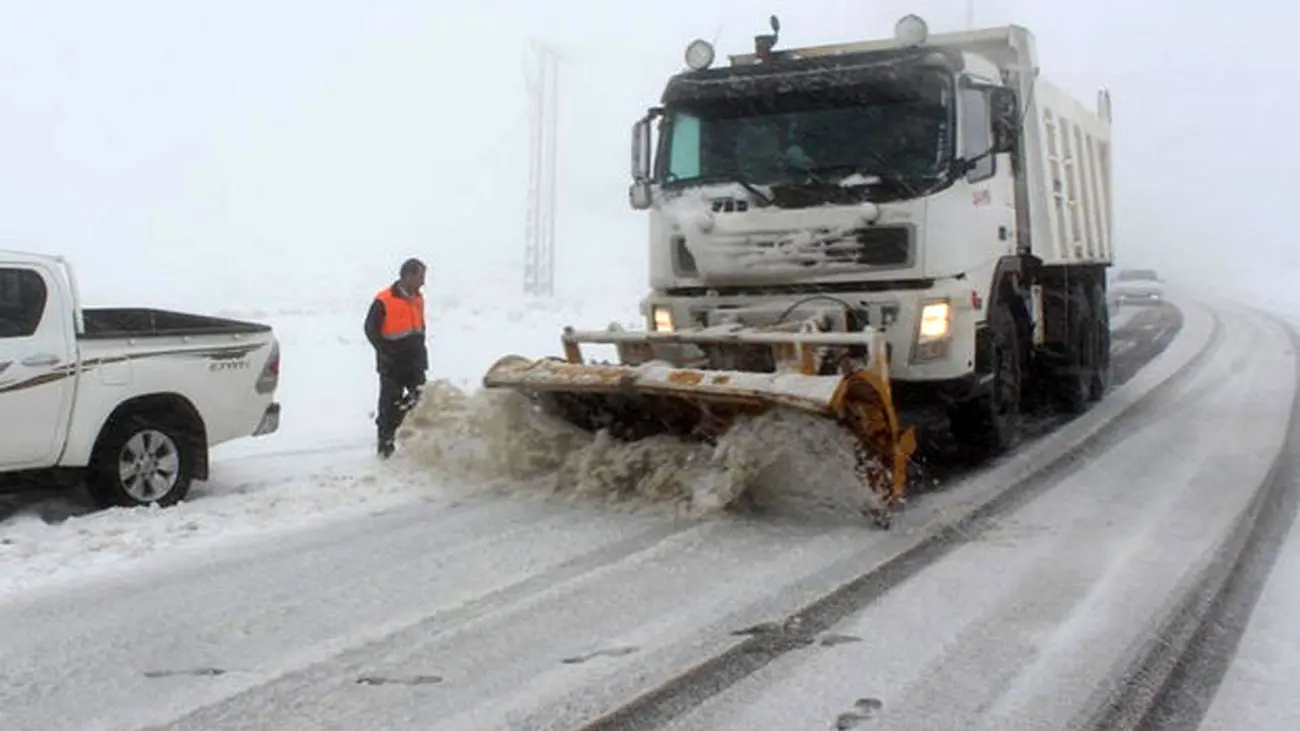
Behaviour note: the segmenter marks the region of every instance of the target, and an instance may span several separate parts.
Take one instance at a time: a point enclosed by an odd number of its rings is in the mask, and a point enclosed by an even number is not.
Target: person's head
[[[405,290],[412,293],[418,292],[421,287],[425,284],[425,278],[426,268],[425,264],[418,259],[414,258],[409,258],[401,266],[399,273],[399,280]]]

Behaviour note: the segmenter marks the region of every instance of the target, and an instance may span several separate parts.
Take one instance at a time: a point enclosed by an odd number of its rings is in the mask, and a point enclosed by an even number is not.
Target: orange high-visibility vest
[[[424,311],[424,301],[422,295],[416,294],[408,300],[394,295],[390,286],[377,294],[376,298],[384,304],[385,314],[380,330],[381,337],[386,340],[398,340],[415,333],[423,333],[425,328]]]

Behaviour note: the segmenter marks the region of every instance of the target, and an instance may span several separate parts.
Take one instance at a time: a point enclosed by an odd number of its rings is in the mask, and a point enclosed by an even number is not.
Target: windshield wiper
[[[857,173],[866,177],[875,177],[881,182],[903,191],[913,197],[918,196],[918,192],[901,177],[879,171],[883,166],[868,166],[853,164],[835,164],[812,167],[806,170],[807,173],[819,179],[818,182],[827,183],[821,176],[842,170],[847,174],[840,179],[852,173]]]
[[[772,199],[747,180],[739,173],[739,172],[727,174],[721,174],[717,177],[721,179],[739,184],[756,197],[762,206],[768,206],[772,205]]]
[[[762,206],[769,206],[773,203],[772,199],[737,172],[732,173],[719,173],[682,178],[670,173],[665,178],[666,182],[677,184],[704,184],[722,182],[732,182],[740,185],[757,198]]]

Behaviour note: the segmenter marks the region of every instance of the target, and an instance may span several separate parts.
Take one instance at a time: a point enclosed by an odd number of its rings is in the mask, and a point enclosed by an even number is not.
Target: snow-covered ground
[[[515,399],[474,394],[477,378],[506,351],[534,357],[555,352],[563,325],[639,324],[635,300],[595,297],[548,302],[433,300],[433,383],[398,459],[383,463],[372,458],[374,374],[357,307],[225,313],[273,323],[284,345],[283,429],[276,435],[216,449],[212,481],[196,486],[191,501],[167,510],[114,510],[82,515],[69,497],[41,499],[0,524],[0,616],[14,630],[0,634],[0,654],[26,659],[0,672],[18,719],[59,727],[180,722],[180,727],[212,727],[256,717],[283,725],[301,723],[304,702],[316,723],[348,725],[374,712],[373,699],[358,695],[356,675],[399,687],[444,685],[435,716],[447,728],[586,717],[743,641],[729,632],[793,610],[962,514],[1057,452],[1050,439],[913,506],[896,531],[877,535],[835,519],[794,522],[704,519],[682,509],[719,486],[702,450],[666,445],[610,452],[588,435],[520,417]],[[1159,409],[1138,413],[1141,426],[1097,463],[1005,520],[1002,527],[940,562],[897,594],[824,633],[812,655],[790,655],[747,681],[679,720],[683,728],[733,726],[751,717],[831,722],[839,712],[875,718],[962,717],[976,705],[1011,715],[1030,704],[1066,715],[1089,700],[1078,694],[1037,705],[1050,674],[1065,687],[1089,688],[1148,624],[1109,625],[1116,596],[1155,612],[1248,495],[1214,490],[1224,480],[1250,484],[1274,441],[1295,375],[1281,364],[1290,354],[1255,345],[1278,340],[1271,325],[1237,313],[1224,323],[1225,340],[1204,372]],[[1186,361],[1208,338],[1206,309],[1191,307],[1183,335],[1130,386],[1060,432],[1060,439],[1079,439]],[[767,480],[816,485],[813,502],[829,501],[826,485],[854,484],[806,426],[767,442],[810,448],[802,460]],[[917,606],[926,607],[924,625],[953,628],[877,667],[869,688],[824,680],[891,651],[890,638],[917,620]],[[1096,650],[1086,663],[1051,664],[1022,642],[994,654],[981,638],[1027,633],[1051,644],[1087,634]],[[434,723],[434,707],[410,697],[386,711],[395,725]],[[996,656],[1004,686],[981,686],[961,668],[986,667]],[[1141,478],[1144,508],[1113,517],[1113,507]],[[617,510],[570,510],[550,499],[617,500]],[[1254,429],[1253,451],[1221,438],[1228,422]],[[1197,444],[1196,459],[1151,461],[1175,444]],[[953,682],[969,690],[946,707],[926,700]],[[1144,308],[1122,308],[1113,314],[1116,330],[1135,321]],[[678,470],[643,470],[651,450]],[[1244,397],[1274,382],[1277,395],[1254,404]],[[54,632],[65,638],[52,656],[36,651]],[[853,706],[853,699],[889,698],[889,708]],[[1001,566],[997,582],[978,577],[978,566]],[[1068,553],[1075,569],[1068,581],[1055,573]],[[949,681],[933,682],[935,663],[951,668]],[[1186,552],[1142,550],[1181,540]],[[1052,576],[1055,600],[1034,604]],[[100,678],[111,668],[129,668],[106,686]],[[798,696],[801,706],[759,700]],[[493,500],[495,490],[512,490],[516,499]],[[949,601],[962,581],[960,606]]]
[[[1246,619],[1243,633],[1223,677],[1212,698],[1201,698],[1197,705],[1207,706],[1201,728],[1207,731],[1228,731],[1238,729],[1300,729],[1300,706],[1295,699],[1300,696],[1300,624],[1296,618],[1300,608],[1300,523],[1293,523],[1248,617],[1233,617],[1234,623]],[[1297,271],[1284,272],[1231,281],[1217,288],[1218,295],[1238,301],[1252,302],[1282,316],[1300,328],[1300,290],[1295,287]],[[1300,464],[1280,465],[1282,477],[1292,481],[1290,490],[1300,489]]]
[[[172,719],[245,688],[252,689],[341,653],[356,651],[371,642],[389,643],[409,628],[423,626],[429,592],[476,596],[475,591],[504,590],[511,582],[556,572],[575,561],[584,561],[582,550],[612,551],[631,535],[659,536],[666,529],[671,535],[692,525],[691,551],[699,553],[705,533],[727,547],[711,559],[724,561],[739,573],[715,594],[699,597],[702,603],[652,620],[655,605],[645,603],[657,591],[669,597],[687,574],[701,581],[715,573],[705,565],[706,555],[679,559],[678,578],[649,581],[637,595],[642,609],[637,615],[624,602],[625,621],[600,633],[601,641],[580,642],[582,634],[561,629],[575,658],[598,658],[641,653],[640,648],[659,643],[661,664],[655,672],[662,679],[737,640],[727,638],[722,626],[760,621],[778,607],[785,611],[850,577],[865,560],[856,527],[847,531],[833,522],[782,537],[760,530],[764,537],[748,536],[746,523],[729,522],[724,533],[714,521],[697,522],[682,510],[705,492],[720,490],[704,450],[661,445],[623,451],[612,457],[588,435],[529,420],[530,429],[502,431],[506,423],[524,424],[510,397],[492,398],[474,393],[482,373],[501,355],[512,352],[531,357],[557,353],[560,329],[567,324],[600,328],[612,322],[639,328],[636,300],[608,293],[530,301],[522,297],[497,297],[482,305],[473,294],[432,296],[432,382],[426,404],[413,417],[400,458],[382,463],[372,456],[374,398],[377,390],[370,351],[361,332],[361,309],[351,299],[365,300],[361,289],[348,301],[318,303],[311,308],[273,307],[261,311],[225,309],[222,314],[268,322],[276,328],[285,355],[280,397],[286,411],[279,434],[234,442],[215,449],[212,479],[195,487],[190,500],[174,508],[90,512],[72,496],[40,496],[0,524],[0,606],[11,604],[22,622],[32,620],[25,612],[78,591],[102,592],[108,605],[127,613],[130,593],[174,586],[179,594],[155,597],[163,611],[192,612],[189,595],[200,589],[184,585],[185,577],[209,574],[217,587],[243,573],[236,567],[264,562],[271,553],[287,550],[285,571],[315,571],[289,556],[312,551],[322,541],[351,542],[352,548],[340,547],[332,559],[341,575],[372,572],[371,580],[399,607],[379,612],[384,621],[366,633],[360,627],[360,603],[374,600],[356,582],[363,577],[350,577],[338,597],[316,597],[322,603],[337,601],[357,603],[359,607],[315,618],[313,625],[291,634],[284,626],[261,623],[249,631],[282,638],[281,644],[260,642],[285,659],[274,662],[261,650],[225,657],[220,664],[245,663],[250,669],[173,697],[173,703],[114,716],[125,723]],[[1152,567],[1134,564],[1131,575],[1116,573],[1115,552],[1131,544],[1155,545],[1170,539],[1159,530],[1181,530],[1169,517],[1183,498],[1151,488],[1142,492],[1149,505],[1117,522],[1108,516],[1114,500],[1100,500],[1085,487],[1055,491],[1039,503],[1020,518],[1008,519],[1005,530],[937,565],[925,581],[910,584],[896,600],[878,605],[827,634],[826,649],[845,643],[844,649],[815,656],[808,665],[793,656],[772,667],[782,672],[757,674],[730,694],[724,694],[680,720],[681,728],[728,726],[750,717],[769,718],[797,707],[805,720],[839,713],[886,722],[893,714],[876,706],[851,708],[854,688],[804,677],[846,676],[836,663],[853,662],[866,651],[879,660],[881,647],[868,626],[901,627],[914,620],[892,617],[891,611],[913,616],[917,606],[933,607],[931,622],[941,624],[953,583],[971,579],[961,620],[951,627],[983,627],[997,637],[1020,631],[1001,612],[1009,601],[1023,607],[1042,586],[1041,574],[1060,568],[1062,546],[1096,545],[1096,555],[1089,559],[1073,548],[1068,551],[1082,573],[1078,580],[1095,583],[1060,584],[1057,604],[1044,604],[1043,615],[1024,614],[1022,623],[1057,622],[1051,643],[1079,633],[1096,632],[1102,606],[1121,593],[1131,605],[1137,587],[1150,584],[1141,572]],[[1229,417],[1231,404],[1242,401],[1241,394],[1224,391],[1197,406],[1198,419],[1183,418],[1157,423],[1157,414],[1146,415],[1152,423],[1112,455],[1116,459],[1133,452],[1133,465],[1143,465],[1143,455],[1170,450],[1158,445],[1204,441],[1199,459],[1165,466],[1163,477],[1147,467],[1120,467],[1120,461],[1074,476],[1079,484],[1126,484],[1118,492],[1127,493],[1139,474],[1155,483],[1205,484],[1204,473],[1224,419],[1249,413],[1249,422],[1258,428],[1265,403]],[[1300,542],[1297,537],[1279,561],[1279,574],[1267,592],[1242,648],[1246,656],[1229,675],[1211,718],[1240,718],[1244,708],[1279,719],[1288,711],[1251,700],[1261,693],[1279,692],[1280,674],[1290,666],[1272,641],[1292,604],[1285,590]],[[892,707],[928,708],[934,716],[963,716],[969,705],[987,702],[989,689],[972,689],[963,701],[941,707],[926,701],[933,663],[959,663],[976,656],[985,668],[988,648],[960,640],[971,634],[958,632],[934,639],[960,643],[920,654],[914,645],[899,659],[886,661],[879,679],[862,698],[893,697]],[[503,531],[499,548],[507,553],[485,555],[478,583],[440,569],[424,581],[410,575],[402,580],[406,593],[394,594],[395,569],[382,567],[404,559],[401,551],[432,551],[438,556],[457,551],[449,541],[481,522],[480,530]],[[482,705],[472,696],[458,696],[463,721],[503,721],[538,711],[537,704],[590,693],[592,687],[555,678],[509,696],[508,702]],[[1057,667],[1031,657],[1023,647],[1018,655],[1003,644],[1006,672],[1017,678],[996,704],[997,712],[1014,713],[1049,684],[1018,673],[1059,673],[1066,684],[1077,683],[1082,666]],[[809,456],[792,467],[806,481],[824,485],[846,483],[847,466],[825,458],[835,450],[816,451],[822,438],[804,429],[799,445],[810,448]],[[969,487],[965,493],[937,495],[932,505],[933,520],[946,520],[985,491],[1003,486],[1006,467]],[[579,520],[558,506],[521,498],[551,498],[564,493],[575,499],[619,502],[621,517],[604,512]],[[274,694],[267,689],[250,698],[251,706],[220,705],[189,718],[197,724],[272,711],[258,704],[274,704]],[[816,583],[791,583],[778,592],[740,568],[740,556],[751,562],[762,544],[770,557],[753,569],[768,577],[816,574]],[[665,565],[673,541],[660,545],[647,537],[645,566],[638,559],[614,574]],[[607,703],[615,693],[629,691],[645,680],[616,667],[608,677],[616,685],[601,695]],[[544,546],[538,527],[552,524],[572,541],[571,550]],[[1263,465],[1262,459],[1240,451],[1229,459],[1243,484],[1255,479],[1240,471]],[[1255,390],[1284,369],[1271,367],[1264,352],[1250,380]],[[1068,530],[1057,534],[1024,527],[1045,525],[1063,511],[1076,516]],[[607,591],[599,570],[572,588],[580,596]],[[977,567],[991,562],[1003,566],[1002,581],[992,583],[972,578]],[[1120,331],[1145,309],[1125,306],[1113,312],[1112,327]],[[677,467],[671,471],[647,472],[636,467],[649,458],[650,450]],[[1192,565],[1170,565],[1157,571],[1172,588]],[[516,635],[515,652],[546,653],[545,643]],[[512,563],[517,541],[530,546],[537,565]],[[492,696],[516,681],[503,676],[472,692]],[[117,664],[146,659],[106,654],[76,662]],[[446,533],[446,545],[425,546],[418,536],[425,529]],[[556,611],[577,601],[567,590],[542,604]],[[1082,695],[1067,699],[1057,693],[1054,707],[1063,712],[1088,701]],[[353,550],[377,552],[364,567],[350,565],[346,556]],[[369,531],[394,531],[395,547],[387,551],[382,537],[360,538]],[[1124,632],[1141,632],[1142,625],[1103,635],[1106,642],[1123,645]],[[153,670],[164,671],[164,646],[149,650]],[[459,629],[437,648],[439,652],[460,648]],[[1267,340],[1270,336],[1253,336],[1238,326],[1249,319],[1238,318],[1236,340]],[[511,489],[514,499],[502,502],[487,499],[487,492]],[[455,671],[490,676],[498,671],[487,664]],[[805,563],[778,566],[780,554],[792,551]],[[502,633],[518,610],[499,606]],[[1181,337],[1173,355],[1197,347],[1193,338]],[[58,671],[58,662],[31,668],[39,676]],[[1234,346],[1234,366],[1247,362],[1246,348]],[[85,705],[65,719],[91,722]],[[199,667],[206,663],[204,652],[182,651]],[[715,605],[723,599],[730,605],[747,608],[721,614]],[[1099,674],[1107,664],[1099,654],[1088,671]],[[345,704],[337,708],[341,719],[361,711]],[[275,612],[275,600],[257,599],[262,611]],[[777,702],[791,693],[805,702],[799,706]],[[275,693],[300,693],[296,685],[279,684]],[[1230,380],[1212,368],[1205,378],[1209,382]],[[163,642],[167,647],[188,645],[183,636]],[[1105,482],[1117,469],[1125,473],[1125,481]],[[0,644],[22,654],[13,637]],[[1223,521],[1236,509],[1236,502],[1220,511]],[[207,621],[216,621],[221,605],[213,605]],[[1286,400],[1280,397],[1268,407],[1280,412]],[[540,654],[530,662],[545,674]],[[626,500],[632,494],[652,497],[650,501]],[[306,597],[305,585],[288,593]],[[824,503],[828,498],[821,493],[807,497]],[[745,594],[740,588],[751,584],[757,593]],[[1226,297],[1244,300],[1234,292],[1219,292]],[[1032,553],[1020,544],[1033,538]],[[1103,634],[1089,641],[1101,648]],[[402,660],[415,673],[418,663]],[[459,526],[462,511],[471,522]],[[1151,588],[1152,611],[1158,590]],[[270,591],[253,583],[251,591]],[[1188,497],[1195,504],[1209,498]],[[225,612],[245,611],[232,605]],[[439,672],[452,672],[444,663]],[[680,648],[695,643],[691,652]]]
[[[1088,713],[1118,666],[1155,631],[1162,616],[1247,507],[1283,443],[1296,387],[1296,361],[1284,332],[1274,323],[1236,312],[1224,322],[1225,340],[1209,364],[1162,405],[1141,412],[1139,423],[1103,455],[1092,455],[1047,491],[874,604],[825,631],[857,640],[832,649],[788,654],[666,728],[676,731],[769,725],[782,728],[832,727],[835,719],[866,729],[954,728],[977,729],[1086,727],[1070,722]],[[1294,727],[1246,722],[1238,715],[1225,728],[1277,729]],[[1276,654],[1280,671],[1295,665]],[[857,698],[887,700],[855,706]],[[1277,694],[1279,707],[1292,695]]]
[[[1300,607],[1300,524],[1293,524],[1249,619],[1235,655],[1207,711],[1202,728],[1208,731],[1233,731],[1237,729],[1300,729],[1300,705],[1295,701],[1300,694],[1300,624],[1297,620],[1297,611]]]

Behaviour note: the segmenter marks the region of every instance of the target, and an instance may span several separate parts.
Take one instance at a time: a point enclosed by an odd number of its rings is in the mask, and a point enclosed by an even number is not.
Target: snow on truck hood
[[[803,208],[750,208],[743,210],[715,210],[714,201],[747,201],[751,198],[740,186],[728,186],[692,190],[662,201],[660,211],[674,234],[681,236],[701,275],[705,276],[780,271],[795,267],[802,273],[865,269],[870,267],[855,260],[855,256],[862,246],[857,237],[858,231],[877,223],[881,217],[881,207],[869,202],[852,205],[825,204]]]

